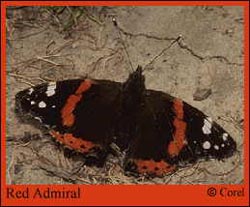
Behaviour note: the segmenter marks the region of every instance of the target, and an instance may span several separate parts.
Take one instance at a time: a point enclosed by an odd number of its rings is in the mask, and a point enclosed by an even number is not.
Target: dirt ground
[[[204,6],[190,7],[131,7],[14,7],[8,8],[7,15],[7,170],[7,182],[13,184],[59,184],[66,183],[99,184],[195,184],[226,183],[238,184],[243,182],[243,81],[243,7],[208,7]],[[14,112],[14,97],[17,92],[30,86],[51,80],[88,77],[92,78],[125,81],[131,69],[130,62],[135,69],[138,64],[148,68],[145,72],[147,88],[151,89],[160,90],[182,99],[203,111],[226,129],[236,139],[238,152],[234,156],[223,161],[210,160],[198,162],[197,164],[180,169],[174,173],[161,178],[153,178],[149,179],[142,177],[137,178],[125,175],[122,166],[122,157],[109,156],[105,166],[101,168],[84,166],[84,161],[77,156],[66,157],[62,146],[56,145],[47,132],[19,121]],[[181,34],[181,40],[170,48],[166,50],[169,44]],[[114,26],[112,20],[113,16],[118,21],[118,29]],[[156,57],[152,64],[147,64]],[[126,44],[127,54],[124,48]]]

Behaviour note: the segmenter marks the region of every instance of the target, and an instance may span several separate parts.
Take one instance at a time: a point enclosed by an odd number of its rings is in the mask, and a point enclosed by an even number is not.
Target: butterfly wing
[[[182,101],[161,92],[150,90],[146,90],[141,108],[137,116],[136,125],[136,132],[135,137],[131,144],[127,154],[127,158],[125,169],[137,173],[141,174],[156,175],[160,176],[173,171],[179,166],[194,162],[198,159],[203,158],[211,158],[222,159],[225,157],[232,155],[236,148],[236,143],[226,131],[210,118],[197,109]]]
[[[186,124],[186,140],[187,142],[184,148],[180,152],[178,156],[180,161],[187,162],[191,162],[201,158],[207,159],[212,158],[220,160],[232,156],[236,149],[236,143],[232,137],[218,124],[214,121],[213,121],[211,117],[205,115],[204,113],[197,109],[184,102],[183,103],[183,107],[184,115],[183,120]]]
[[[22,112],[22,114],[28,114],[35,119],[39,120],[44,125],[48,127],[52,136],[65,145],[70,148],[85,154],[98,150],[101,151],[106,149],[107,145],[111,142],[118,113],[120,105],[119,100],[121,84],[116,82],[101,80],[86,80],[69,80],[42,84],[25,90],[20,92],[16,95],[16,105],[17,111]]]
[[[124,84],[103,80],[69,80],[44,84],[39,85],[20,92],[16,96],[16,105],[18,109],[38,120],[48,127],[52,136],[62,143],[70,148],[85,154],[94,152],[98,152],[98,156],[105,158],[103,154],[107,154],[107,148],[110,143],[114,142],[122,149],[127,149],[127,153],[125,165],[125,169],[131,171],[141,174],[155,175],[159,176],[173,171],[179,166],[194,162],[198,159],[203,158],[205,159],[210,158],[222,159],[231,155],[236,149],[236,143],[227,132],[215,122],[200,111],[186,103],[167,94],[161,92],[150,90],[145,90],[144,81],[140,68],[132,74]]]

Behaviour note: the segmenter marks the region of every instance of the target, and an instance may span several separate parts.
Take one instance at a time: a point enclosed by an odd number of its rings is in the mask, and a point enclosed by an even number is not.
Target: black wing
[[[141,174],[156,175],[162,175],[173,171],[179,166],[194,162],[198,159],[203,158],[203,159],[210,158],[222,159],[231,155],[236,151],[236,143],[227,132],[209,117],[197,109],[182,101],[161,92],[150,90],[146,90],[142,104],[137,116],[136,123],[136,133],[128,151],[125,169]]]
[[[121,84],[116,82],[101,80],[68,80],[43,84],[30,88],[20,92],[16,95],[16,109],[23,114],[28,114],[33,118],[38,120],[44,125],[48,127],[52,136],[56,138],[57,140],[70,148],[85,154],[96,151],[106,151],[106,148],[112,141],[115,129],[115,125],[121,106],[120,102]]]

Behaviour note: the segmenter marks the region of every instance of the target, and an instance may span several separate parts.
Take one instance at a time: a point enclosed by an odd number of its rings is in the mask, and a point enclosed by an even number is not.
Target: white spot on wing
[[[211,145],[209,141],[205,141],[203,144],[203,148],[206,149],[210,149],[211,147]]]
[[[33,88],[30,88],[28,92],[29,95],[31,95],[34,90]]]
[[[224,141],[227,141],[228,135],[227,133],[223,133],[222,137]]]
[[[204,120],[204,124],[202,128],[202,130],[204,134],[211,134],[212,123],[212,119],[213,118],[209,117],[205,119]]]
[[[42,101],[40,103],[39,101],[38,107],[41,108],[45,108],[46,107],[46,103]]]
[[[214,148],[215,150],[219,150],[219,146],[218,145],[214,145]]]
[[[35,104],[35,101],[32,101],[30,102],[32,106],[33,105]]]
[[[56,86],[56,82],[51,82],[48,84],[47,91],[45,92],[49,98],[50,95],[51,96],[53,96],[55,93]]]

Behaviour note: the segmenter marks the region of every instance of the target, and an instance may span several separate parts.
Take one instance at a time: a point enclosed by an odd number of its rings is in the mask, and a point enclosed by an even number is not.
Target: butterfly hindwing
[[[126,169],[140,174],[153,175],[163,175],[173,171],[177,167],[192,163],[199,159],[205,159],[209,158],[222,159],[226,157],[231,156],[236,149],[236,143],[228,133],[214,121],[199,110],[195,108],[183,101],[158,91],[147,90],[144,96],[144,100],[137,118],[137,129],[134,141],[131,144],[127,156]]]
[[[168,154],[168,147],[172,138],[173,130],[173,124],[174,114],[171,109],[172,105],[172,97],[168,96],[165,94],[157,91],[147,90],[144,95],[142,104],[136,119],[136,131],[134,139],[130,145],[127,155],[125,169],[132,172],[140,174],[155,175],[159,176],[171,172],[176,168],[175,164]]]

